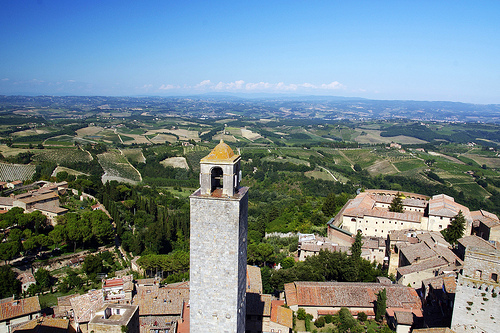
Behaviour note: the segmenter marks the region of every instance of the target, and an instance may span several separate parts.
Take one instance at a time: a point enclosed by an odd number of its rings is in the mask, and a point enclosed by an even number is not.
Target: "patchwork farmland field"
[[[21,164],[12,164],[0,163],[0,181],[4,181],[8,182],[16,180],[23,180],[21,181],[32,179],[33,175],[34,175],[36,170],[36,166],[28,164],[27,165]]]
[[[88,162],[92,160],[92,156],[86,151],[75,147],[76,148],[66,148],[44,149],[34,150],[35,156],[32,158],[36,161],[49,161],[54,162],[58,164],[66,163],[83,162]]]
[[[125,156],[116,151],[110,151],[105,153],[97,155],[99,162],[105,173],[102,177],[103,182],[114,180],[127,182],[132,183],[140,182],[142,178],[139,172],[130,164]]]
[[[122,152],[129,160],[141,163],[145,163],[146,161],[144,156],[142,152],[142,149],[138,148],[132,148],[130,149],[123,149]]]

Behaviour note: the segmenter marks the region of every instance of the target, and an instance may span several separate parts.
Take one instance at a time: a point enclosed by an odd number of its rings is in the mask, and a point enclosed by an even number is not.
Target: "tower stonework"
[[[190,332],[196,332],[245,333],[246,303],[247,226],[248,206],[248,188],[238,186],[241,178],[240,165],[240,156],[235,154],[229,146],[222,141],[209,154],[200,161],[200,188],[190,196]]]

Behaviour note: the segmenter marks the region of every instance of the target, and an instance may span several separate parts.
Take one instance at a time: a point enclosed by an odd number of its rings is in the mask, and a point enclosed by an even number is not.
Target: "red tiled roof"
[[[177,333],[189,333],[190,331],[190,310],[189,303],[185,302],[183,305],[182,319],[178,322],[177,331]]]
[[[0,321],[4,321],[10,319],[42,311],[39,302],[38,296],[34,296],[28,298],[8,301],[0,304]]]
[[[282,300],[275,300],[271,301],[271,321],[290,328],[293,328],[293,311],[290,309],[283,306],[286,303]]]
[[[373,307],[375,301],[377,297],[376,293],[385,288],[387,291],[387,307],[414,308],[421,308],[421,304],[420,299],[415,290],[411,288],[399,285],[384,285],[377,283],[360,283],[338,282],[294,282],[285,284],[285,294],[288,305],[311,306],[350,307]]]
[[[102,308],[104,304],[104,299],[102,290],[94,290],[87,293],[70,299],[70,302],[74,312],[75,318],[74,318],[77,323],[82,323],[89,322],[98,310]]]
[[[406,266],[397,268],[398,273],[401,275],[405,275],[416,272],[424,271],[430,269],[436,269],[442,267],[449,266],[450,264],[444,259],[439,257],[435,257],[421,262]]]
[[[15,328],[13,332],[21,331],[24,332],[52,332],[55,328],[59,332],[69,329],[69,319],[56,318],[46,317],[39,317],[41,318],[34,319]]]
[[[108,288],[119,287],[121,286],[122,288],[124,284],[123,279],[119,278],[114,278],[112,279],[108,279],[104,281],[103,288]]]
[[[137,293],[132,303],[139,306],[139,312],[140,316],[149,315],[162,315],[181,314],[183,303],[189,300],[189,284],[177,284],[174,286],[168,286],[160,288],[156,286],[141,286],[137,287]]]
[[[247,265],[247,283],[246,292],[251,292],[260,294],[263,290],[262,283],[261,272],[259,267]]]
[[[17,280],[19,280],[23,285],[27,283],[36,283],[36,281],[32,273],[30,272],[26,272],[17,276]]]

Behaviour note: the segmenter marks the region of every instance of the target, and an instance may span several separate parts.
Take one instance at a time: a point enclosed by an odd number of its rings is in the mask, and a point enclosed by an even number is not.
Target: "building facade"
[[[236,332],[243,333],[245,329],[246,305],[247,245],[248,188],[239,187],[241,177],[240,166],[240,156],[235,154],[229,146],[221,141],[212,152],[200,161],[200,188],[190,196],[190,318],[190,332]]]
[[[500,321],[500,297],[497,296],[500,292],[500,251],[487,248],[468,246],[466,252],[463,273],[459,276],[456,291],[453,311],[451,328],[457,333],[468,332],[498,332]]]
[[[418,194],[385,190],[366,190],[347,202],[346,204],[335,218],[333,224],[355,235],[359,229],[365,236],[386,238],[391,231],[408,229],[430,231],[441,231],[447,228],[453,218],[461,211],[467,222],[465,234],[470,235],[473,221],[471,213],[468,208],[455,202],[453,198],[444,194],[436,195],[431,198]],[[398,193],[402,198],[403,212],[390,212],[389,207],[392,201]]]

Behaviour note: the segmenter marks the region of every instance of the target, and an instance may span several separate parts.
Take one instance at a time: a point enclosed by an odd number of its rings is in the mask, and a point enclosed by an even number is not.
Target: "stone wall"
[[[500,323],[500,284],[498,281],[498,275],[500,272],[500,251],[473,247],[468,247],[466,251],[463,274],[459,276],[456,292],[451,328],[458,333],[471,332],[498,332],[498,326]],[[491,277],[497,275],[496,281]]]
[[[236,332],[243,333],[245,329],[246,303],[246,293],[247,227],[248,193],[248,188],[240,188],[236,196],[228,198],[222,198],[200,195],[199,190],[190,197],[191,209],[190,256],[190,332]]]

